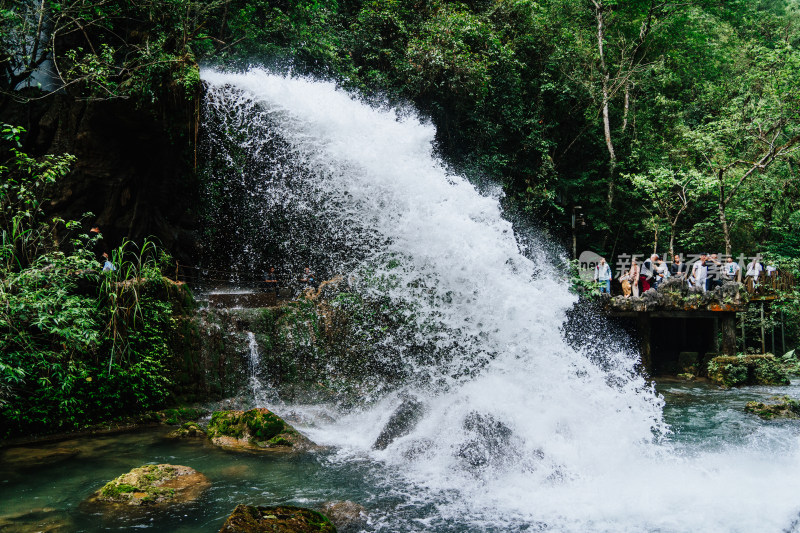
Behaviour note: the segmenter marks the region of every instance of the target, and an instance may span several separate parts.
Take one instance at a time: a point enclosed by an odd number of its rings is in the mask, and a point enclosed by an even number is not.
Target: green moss
[[[244,427],[238,424],[239,418],[235,412],[229,411],[220,411],[212,414],[212,417],[207,427],[207,432],[211,437],[218,436],[229,436],[241,439],[244,434]]]
[[[175,489],[158,486],[175,477],[176,469],[168,465],[146,465],[133,470],[109,482],[100,490],[98,495],[101,500],[124,503],[134,500],[139,500],[143,503],[149,503],[174,497]]]
[[[768,404],[753,401],[746,404],[745,411],[755,414],[764,419],[783,418],[800,418],[800,402],[787,396],[781,398],[777,398],[780,402],[773,404]]]
[[[278,416],[263,407],[244,412],[240,411],[223,411],[214,413],[206,430],[209,437],[213,440],[219,437],[231,437],[247,442],[250,447],[257,448],[286,447],[293,448],[297,447],[299,442],[307,440]]]
[[[330,521],[321,513],[308,509],[290,506],[264,507],[258,507],[238,505],[223,526],[222,531],[258,532],[263,531],[290,531],[298,533],[336,533],[336,529]]]
[[[283,432],[286,426],[282,419],[267,410],[251,410],[246,412],[242,415],[241,420],[246,426],[248,431],[252,438],[259,441],[267,441],[272,438]]]
[[[790,381],[786,372],[771,354],[763,355],[731,356],[721,356],[711,359],[708,364],[708,377],[717,384],[727,388],[744,385],[788,385]]]
[[[181,407],[177,408],[166,409],[160,412],[160,414],[163,419],[164,423],[171,425],[177,425],[187,421],[196,421],[206,413],[207,413],[207,410],[190,407]]]
[[[123,483],[118,483],[115,481],[111,481],[104,486],[101,490],[101,495],[105,498],[114,499],[118,498],[122,494],[135,492],[138,490],[135,486]]]

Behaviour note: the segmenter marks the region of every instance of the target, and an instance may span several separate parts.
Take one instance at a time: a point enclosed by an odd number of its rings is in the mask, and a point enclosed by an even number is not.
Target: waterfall
[[[248,347],[248,364],[249,374],[248,383],[254,404],[258,407],[266,406],[266,390],[259,375],[261,368],[261,361],[259,353],[259,347],[253,332],[247,331]]]
[[[470,530],[631,531],[780,531],[789,527],[800,506],[794,497],[800,488],[798,440],[766,429],[743,444],[713,443],[690,449],[673,444],[661,412],[663,401],[637,372],[637,355],[618,343],[574,349],[563,339],[564,314],[576,302],[561,274],[552,267],[547,246],[535,237],[518,236],[501,211],[498,190],[480,194],[464,177],[452,172],[433,154],[434,128],[411,110],[372,107],[326,82],[280,76],[256,69],[240,74],[203,70],[208,89],[206,107],[216,122],[207,127],[220,186],[243,201],[235,216],[246,232],[221,235],[225,255],[255,257],[263,253],[284,256],[293,272],[309,261],[328,274],[342,274],[360,295],[380,294],[411,323],[403,332],[387,334],[375,348],[375,356],[389,358],[405,368],[407,386],[307,430],[318,443],[335,447],[341,459],[368,457],[388,467],[387,488],[402,478],[408,501],[434,507],[428,526],[466,519]],[[423,406],[416,422],[381,450],[372,448],[382,429],[409,395]],[[391,517],[376,518],[375,528],[392,532]]]

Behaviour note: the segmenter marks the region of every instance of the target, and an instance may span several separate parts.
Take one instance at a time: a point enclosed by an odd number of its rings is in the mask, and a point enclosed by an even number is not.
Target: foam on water
[[[396,281],[389,290],[393,297],[416,302],[418,320],[435,320],[444,334],[435,342],[459,347],[457,359],[443,364],[429,387],[416,383],[411,393],[424,401],[425,413],[414,429],[379,452],[371,446],[403,397],[394,393],[365,408],[307,430],[317,443],[338,447],[341,461],[367,457],[383,463],[417,491],[408,499],[435,506],[434,524],[452,519],[470,529],[539,527],[554,531],[789,531],[800,510],[800,459],[797,432],[787,427],[766,428],[744,445],[721,444],[711,452],[672,447],[661,413],[662,400],[635,371],[636,354],[609,346],[600,363],[566,344],[561,333],[566,311],[575,302],[565,283],[536,248],[522,250],[509,222],[503,218],[497,197],[480,195],[467,180],[448,171],[433,154],[434,129],[410,112],[370,107],[326,82],[280,76],[259,70],[236,74],[204,70],[211,106],[238,114],[241,127],[260,120],[285,141],[293,159],[306,170],[307,192],[335,199],[334,233],[348,234],[349,228],[367,228],[375,255],[339,266],[355,273],[359,264],[379,256],[399,257],[403,266],[390,272]],[[377,529],[392,530],[391,517],[373,522]],[[241,141],[257,147],[259,138]],[[462,369],[476,369],[467,378]]]

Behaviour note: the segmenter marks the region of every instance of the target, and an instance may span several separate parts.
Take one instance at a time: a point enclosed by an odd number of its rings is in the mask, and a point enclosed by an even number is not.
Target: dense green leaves
[[[167,343],[173,326],[171,296],[159,270],[157,249],[146,242],[140,250],[127,243],[111,254],[116,270],[104,272],[89,249],[94,242],[81,232],[81,223],[46,218],[41,208],[47,188],[67,172],[74,158],[65,155],[34,159],[19,151],[21,128],[3,126],[7,157],[0,167],[0,197],[2,242],[0,246],[0,417],[1,437],[26,432],[48,432],[73,429],[121,414],[129,414],[161,404],[167,395],[166,362],[171,354]]]

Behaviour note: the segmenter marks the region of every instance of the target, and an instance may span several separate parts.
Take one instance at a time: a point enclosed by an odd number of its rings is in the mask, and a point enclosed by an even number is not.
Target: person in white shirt
[[[594,281],[597,281],[601,283],[600,292],[604,292],[610,295],[610,281],[612,277],[612,272],[610,266],[606,262],[604,258],[600,258],[599,262],[596,266],[594,272]]]
[[[725,263],[723,267],[723,273],[727,281],[738,281],[739,275],[741,269],[738,263],[734,261],[732,256],[728,256]]]
[[[763,267],[760,261],[760,254],[757,254],[747,266],[746,276],[752,278],[754,284],[757,284],[761,273],[763,271]]]
[[[692,267],[692,272],[690,278],[690,285],[697,288],[701,288],[705,293],[706,289],[707,269],[706,263],[707,259],[707,254],[701,254],[700,259],[695,262]]]
[[[663,259],[657,259],[657,265],[655,271],[655,282],[654,286],[657,288],[666,280],[670,277],[670,273],[668,267],[666,263]]]

